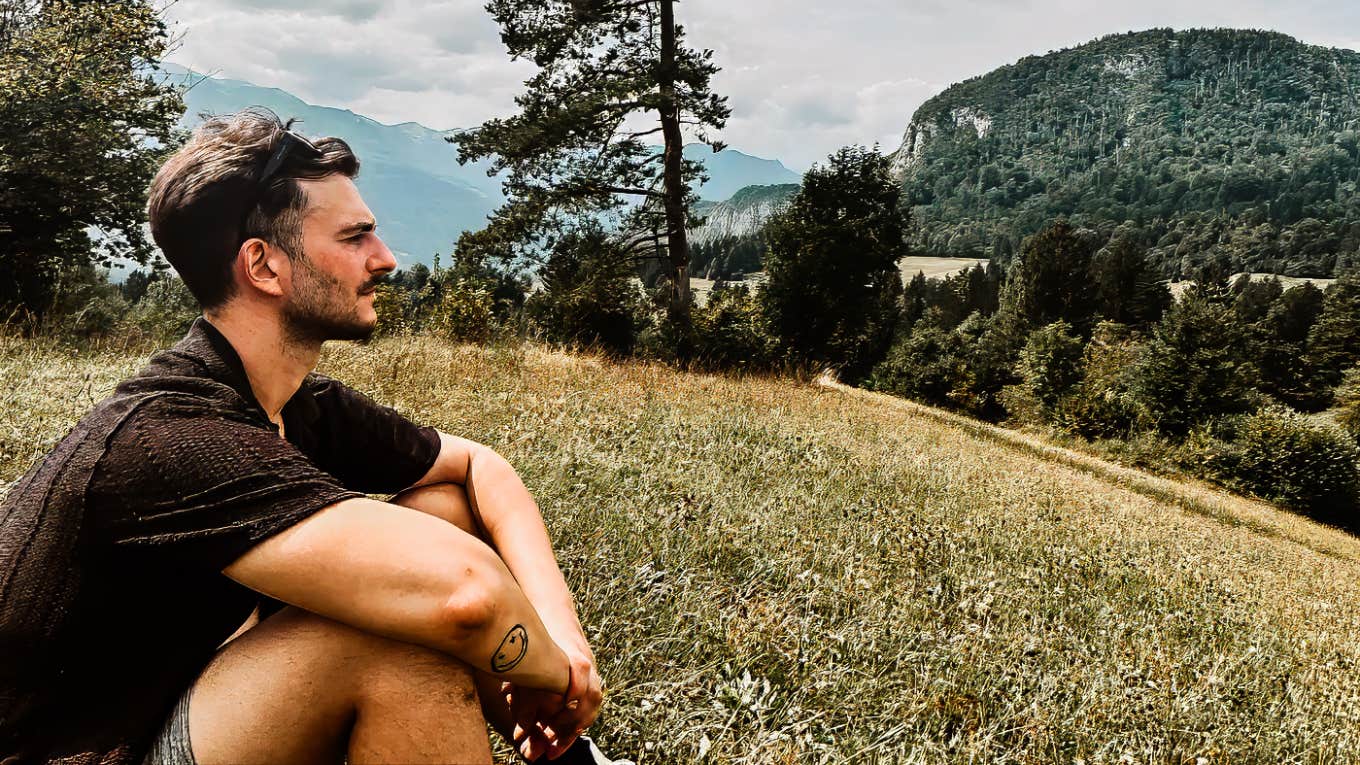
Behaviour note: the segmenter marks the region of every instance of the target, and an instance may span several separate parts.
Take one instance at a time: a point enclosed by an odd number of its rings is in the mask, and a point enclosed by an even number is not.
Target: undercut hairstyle
[[[242,242],[256,236],[284,250],[291,260],[303,259],[302,232],[308,197],[298,180],[318,180],[337,173],[353,179],[359,172],[359,161],[345,141],[329,136],[312,142],[320,154],[292,149],[264,188],[258,183],[270,158],[294,120],[284,123],[270,110],[255,107],[234,114],[209,117],[159,170],[149,189],[148,214],[153,239],[204,310],[219,307],[235,294],[232,267]]]

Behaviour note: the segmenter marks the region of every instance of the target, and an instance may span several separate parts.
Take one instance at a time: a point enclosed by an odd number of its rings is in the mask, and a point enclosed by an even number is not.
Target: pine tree
[[[673,0],[493,0],[486,6],[501,28],[501,37],[513,59],[530,59],[539,69],[516,100],[520,114],[495,120],[450,139],[458,144],[460,163],[491,157],[489,175],[504,172],[507,201],[483,231],[464,235],[458,245],[509,259],[540,256],[553,249],[557,235],[582,217],[613,215],[619,231],[616,250],[623,258],[664,260],[668,272],[670,316],[682,326],[689,326],[689,251],[685,230],[697,222],[691,214],[694,196],[690,185],[703,177],[701,164],[683,159],[683,125],[716,151],[722,147],[707,131],[722,128],[730,111],[724,98],[711,92],[709,80],[718,70],[710,52],[686,48],[683,28],[675,22]],[[637,126],[636,114],[654,114],[657,127]],[[645,138],[662,137],[663,148],[648,147]]]

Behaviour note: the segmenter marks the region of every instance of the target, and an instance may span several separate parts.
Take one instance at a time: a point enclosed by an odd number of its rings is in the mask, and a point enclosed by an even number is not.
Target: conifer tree
[[[1106,319],[1131,326],[1146,327],[1156,323],[1170,305],[1172,298],[1169,288],[1161,279],[1150,259],[1132,236],[1123,236],[1114,239],[1095,255],[1092,265],[1092,275],[1098,289],[1101,316]]]
[[[1295,408],[1308,410],[1325,406],[1325,396],[1320,396],[1311,368],[1306,359],[1307,338],[1322,309],[1323,293],[1311,283],[1306,282],[1280,293],[1268,307],[1264,317],[1242,328],[1247,332],[1248,345],[1259,374],[1259,386],[1262,391]],[[1234,312],[1243,315],[1240,297]]]
[[[701,179],[702,165],[683,158],[683,128],[716,151],[723,147],[708,132],[722,128],[730,111],[724,98],[713,93],[708,82],[717,69],[710,50],[697,51],[685,46],[684,30],[676,21],[673,0],[494,0],[485,6],[501,27],[501,38],[513,58],[530,60],[539,69],[516,99],[520,112],[449,139],[459,144],[459,162],[491,158],[490,174],[504,173],[507,200],[483,231],[465,235],[458,244],[511,260],[552,251],[557,236],[583,218],[613,215],[620,255],[637,260],[660,259],[667,263],[670,319],[689,326],[689,254],[685,229],[693,224],[691,183]],[[655,118],[654,126],[638,124],[645,114]],[[662,148],[650,146],[660,136]]]
[[[1184,435],[1195,425],[1215,415],[1240,413],[1250,409],[1253,378],[1248,364],[1244,364],[1241,334],[1231,317],[1231,308],[1201,292],[1189,291],[1166,314],[1156,327],[1138,368],[1135,386],[1138,396],[1160,431],[1169,435]]]
[[[1091,288],[1091,266],[1094,249],[1092,240],[1074,228],[1066,220],[1059,220],[1048,228],[1026,240],[1021,254],[1010,275],[1012,301],[1015,312],[1033,326],[1042,326],[1061,320],[1068,321],[1080,334],[1088,331],[1097,308],[1097,292]]]

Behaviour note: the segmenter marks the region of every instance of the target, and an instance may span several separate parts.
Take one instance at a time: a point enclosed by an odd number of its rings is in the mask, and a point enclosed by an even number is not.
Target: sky
[[[1288,3],[1253,0],[1145,0],[1096,3],[1080,0],[680,0],[675,10],[693,48],[711,48],[722,71],[713,79],[714,91],[727,96],[733,114],[718,137],[745,153],[776,159],[801,172],[844,145],[879,143],[885,151],[895,150],[915,108],[945,87],[1030,55],[1071,47],[1107,34],[1154,28],[1226,27],[1272,29],[1318,45],[1360,49],[1360,3],[1353,0],[1297,0]],[[510,60],[482,0],[176,0],[165,11],[179,42],[168,60],[198,71],[283,89],[311,103],[346,108],[388,124],[414,121],[436,129],[473,127],[490,118],[514,114],[514,97],[534,70],[530,62]]]

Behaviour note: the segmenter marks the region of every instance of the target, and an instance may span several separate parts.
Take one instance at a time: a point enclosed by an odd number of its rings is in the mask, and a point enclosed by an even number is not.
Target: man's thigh
[[[359,707],[374,677],[390,678],[423,662],[448,669],[457,662],[424,648],[373,635],[290,606],[251,627],[221,647],[189,692],[188,729],[195,760],[203,765],[225,762],[339,763],[344,758]],[[485,729],[479,714],[469,721],[471,737],[485,742]]]

